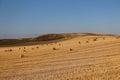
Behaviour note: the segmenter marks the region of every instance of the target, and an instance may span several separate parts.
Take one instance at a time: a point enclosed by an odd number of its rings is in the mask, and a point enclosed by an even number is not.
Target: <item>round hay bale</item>
[[[21,58],[24,58],[26,56],[23,54],[21,54]]]
[[[55,46],[53,49],[54,50],[56,50]]]

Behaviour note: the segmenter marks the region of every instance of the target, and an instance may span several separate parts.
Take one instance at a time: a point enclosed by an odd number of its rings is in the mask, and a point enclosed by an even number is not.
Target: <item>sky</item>
[[[116,34],[120,34],[120,0],[0,0],[0,38],[11,38],[26,37],[30,37],[43,34],[54,33],[59,33],[78,32],[95,32],[99,33]]]

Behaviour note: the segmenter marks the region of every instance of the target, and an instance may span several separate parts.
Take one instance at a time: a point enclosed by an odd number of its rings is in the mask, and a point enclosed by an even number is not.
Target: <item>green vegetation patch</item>
[[[30,42],[30,39],[20,39],[22,40],[14,39],[1,39],[0,41],[0,45],[9,45],[22,43]]]
[[[57,34],[48,34],[40,36],[34,39],[37,41],[48,41],[61,39],[66,37],[62,36],[64,35]]]

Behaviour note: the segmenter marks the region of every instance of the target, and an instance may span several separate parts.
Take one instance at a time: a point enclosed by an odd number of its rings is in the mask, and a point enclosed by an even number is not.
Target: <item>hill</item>
[[[45,44],[24,45],[18,46],[14,46],[0,47],[0,80],[120,80],[120,66],[119,68],[120,60],[120,36],[115,35],[86,33],[72,34],[47,34],[40,36],[32,38],[29,38],[36,41],[36,40],[40,41],[45,39]],[[46,42],[49,42],[49,40],[53,42],[51,42],[46,44]]]
[[[65,33],[61,34],[46,34],[35,37],[29,38],[14,39],[0,39],[0,46],[6,46],[19,45],[25,45],[23,44],[27,45],[40,44],[46,43],[50,43],[54,41],[65,40],[73,38],[78,36],[78,34],[76,33]]]

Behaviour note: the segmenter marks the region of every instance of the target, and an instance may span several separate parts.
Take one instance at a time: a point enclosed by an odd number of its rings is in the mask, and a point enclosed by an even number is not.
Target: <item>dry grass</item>
[[[0,80],[120,80],[120,54],[120,39],[113,36],[101,36],[91,35],[93,36],[79,37],[68,40],[62,41],[57,43],[53,43],[48,45],[32,45],[28,46],[10,47],[1,47],[0,50]],[[89,43],[88,45],[86,41],[90,42]],[[34,50],[30,50],[33,48],[34,48]],[[11,49],[12,49],[12,51],[8,51]],[[62,46],[60,45],[59,44],[62,44]],[[56,49],[58,48],[59,50]],[[95,38],[95,42],[94,40]],[[20,47],[20,51],[19,49]]]

